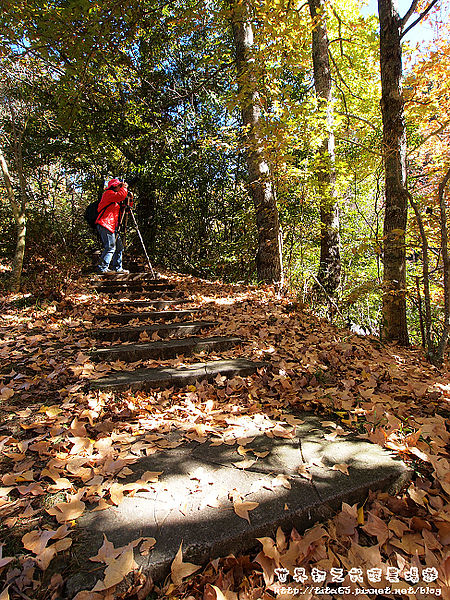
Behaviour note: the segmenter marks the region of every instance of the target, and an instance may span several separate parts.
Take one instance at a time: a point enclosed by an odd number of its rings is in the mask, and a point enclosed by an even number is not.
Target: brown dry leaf
[[[424,542],[421,534],[416,533],[412,534],[405,534],[400,541],[394,538],[390,538],[390,544],[402,550],[407,554],[411,556],[423,556],[425,552],[424,546]]]
[[[10,584],[0,593],[0,600],[10,600],[9,591]]]
[[[56,531],[50,530],[37,530],[26,533],[22,538],[22,542],[25,548],[35,554],[38,555],[42,553],[47,545],[48,541],[54,537]]]
[[[435,525],[437,526],[439,533],[439,540],[442,545],[446,546],[450,544],[450,522],[444,521],[435,521]]]
[[[45,570],[47,569],[54,556],[59,552],[65,551],[71,546],[72,542],[71,538],[66,538],[58,541],[54,544],[50,546],[45,548],[41,553],[36,556],[36,563],[40,569]]]
[[[263,548],[262,552],[265,556],[278,562],[280,554],[278,550],[276,542],[272,538],[268,537],[261,538],[255,538],[262,544]]]
[[[304,478],[309,479],[307,480],[312,480],[312,475],[308,470],[308,466],[304,464],[301,464],[297,469],[298,474]]]
[[[351,506],[345,503],[343,503],[341,512],[333,519],[336,525],[336,531],[337,535],[353,535],[357,529],[358,525],[357,505]]]
[[[113,543],[109,542],[105,534],[103,533],[104,541],[98,552],[96,556],[90,558],[91,561],[96,562],[107,562],[111,557],[115,557],[117,555]]]
[[[253,510],[259,506],[259,502],[253,502],[249,501],[245,502],[240,501],[236,501],[233,506],[235,513],[240,517],[247,520],[250,524],[250,520],[248,512]]]
[[[175,586],[180,585],[183,579],[191,575],[197,571],[202,567],[189,563],[183,563],[182,554],[182,544],[181,542],[179,549],[173,562],[171,566],[171,575],[172,581]]]
[[[64,502],[56,504],[50,509],[46,510],[48,514],[55,516],[55,517],[59,523],[64,523],[64,522],[77,519],[85,510],[85,503],[79,500],[76,497],[68,502]]]
[[[425,507],[428,503],[427,493],[423,490],[419,489],[412,484],[411,485],[408,489],[408,493],[410,497],[415,503],[420,505]]]
[[[3,545],[5,544],[0,544],[0,569],[1,569],[8,564],[14,560],[14,558],[12,557],[2,557]]]
[[[344,463],[340,464],[336,464],[331,467],[332,470],[338,471],[348,476],[349,476],[348,467],[350,466],[347,464]]]
[[[422,536],[426,545],[427,550],[434,550],[436,549],[441,550],[442,546],[438,541],[433,533],[424,528],[422,531]]]
[[[212,589],[213,588],[216,595],[216,600],[238,600],[238,595],[230,590],[225,590],[225,594],[216,586],[211,584]]]
[[[266,431],[266,435],[269,437],[278,437],[286,439],[292,439],[294,436],[293,429],[287,429],[280,424],[277,424],[277,425],[268,431]]]
[[[143,556],[147,556],[156,543],[156,539],[154,538],[143,538],[142,543],[140,549],[140,554]]]
[[[381,519],[373,513],[369,512],[367,522],[362,528],[365,532],[376,537],[379,544],[383,544],[389,537],[389,530],[387,524]]]
[[[73,484],[71,481],[64,477],[54,479],[55,483],[48,487],[49,491],[55,492],[65,490],[69,490],[73,488]]]
[[[95,508],[91,509],[91,512],[100,511],[105,510],[111,508],[112,504],[108,503],[104,498],[100,498],[100,499],[97,506]]]
[[[234,467],[235,465],[236,467],[244,470],[252,466],[256,461],[257,460],[252,459],[246,459],[244,460],[239,462],[233,463]]]
[[[75,600],[104,600],[105,598],[104,594],[99,593],[90,591],[81,591],[72,599]]]
[[[439,568],[439,576],[438,583],[443,585],[444,589],[450,590],[450,557],[447,557],[444,561]]]
[[[133,545],[129,544],[117,558],[109,557],[106,562],[108,566],[105,570],[105,575],[103,581],[98,581],[92,590],[94,592],[106,590],[120,583],[131,571],[135,570],[138,566],[134,560]]]
[[[289,477],[283,474],[280,474],[271,480],[272,488],[280,487],[281,486],[287,489],[291,489],[291,484],[289,481]]]
[[[389,521],[388,526],[389,530],[393,531],[393,532],[397,537],[401,538],[404,534],[409,528],[407,524],[394,517]]]
[[[16,392],[12,389],[7,387],[3,387],[1,388],[0,389],[0,401],[6,401],[10,399],[14,394]]]
[[[263,575],[266,586],[268,586],[272,584],[274,580],[274,570],[277,566],[275,562],[269,558],[262,552],[260,552],[255,559],[255,562],[261,566],[263,570]]]
[[[238,455],[244,456],[249,452],[252,450],[250,448],[246,448],[242,445],[237,448]]]
[[[125,486],[116,482],[114,482],[111,486],[109,490],[110,494],[110,498],[113,503],[117,506],[119,506],[122,502],[124,498],[124,496]]]

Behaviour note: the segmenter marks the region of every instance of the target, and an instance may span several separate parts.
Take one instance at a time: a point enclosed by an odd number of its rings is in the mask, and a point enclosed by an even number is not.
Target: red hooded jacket
[[[120,215],[120,205],[126,197],[128,192],[126,188],[122,187],[117,191],[110,189],[104,191],[98,208],[99,216],[103,208],[107,206],[106,210],[97,218],[96,223],[101,225],[114,234],[118,224]]]

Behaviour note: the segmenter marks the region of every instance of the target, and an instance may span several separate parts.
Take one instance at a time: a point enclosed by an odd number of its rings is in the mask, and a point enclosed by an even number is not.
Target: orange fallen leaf
[[[175,586],[180,585],[183,579],[191,575],[200,569],[201,567],[197,565],[190,563],[184,563],[182,557],[182,544],[181,542],[179,549],[173,562],[171,566],[171,575],[172,581]]]
[[[301,464],[297,469],[298,474],[305,478],[309,480],[312,480],[312,475],[309,473],[307,465]]]
[[[140,554],[143,556],[147,556],[156,543],[156,539],[154,538],[144,538],[142,542],[140,550]]]
[[[29,532],[22,537],[22,542],[25,548],[33,553],[37,555],[41,554],[47,545],[48,541],[54,537],[56,531],[50,530],[35,530],[30,532]]]
[[[349,465],[343,463],[341,464],[337,464],[333,465],[332,470],[338,471],[348,476],[349,476],[349,474],[348,469]]]
[[[75,498],[68,502],[63,502],[55,505],[51,508],[47,510],[48,514],[55,516],[55,517],[59,523],[64,523],[64,522],[77,519],[85,510],[85,503]]]
[[[253,510],[259,506],[258,502],[245,501],[247,502],[236,501],[233,506],[235,513],[240,517],[247,520],[250,524],[250,520],[248,512]]]
[[[134,560],[134,554],[133,545],[129,544],[117,558],[109,557],[106,562],[108,566],[105,570],[105,575],[103,581],[98,581],[92,590],[94,592],[106,590],[120,583],[131,571],[135,570],[138,566]]]
[[[9,589],[10,585],[9,585],[1,592],[0,596],[0,600],[9,600],[10,598],[9,593]]]
[[[256,461],[257,460],[251,459],[246,459],[239,462],[233,463],[234,467],[235,465],[236,467],[244,470],[252,466]]]

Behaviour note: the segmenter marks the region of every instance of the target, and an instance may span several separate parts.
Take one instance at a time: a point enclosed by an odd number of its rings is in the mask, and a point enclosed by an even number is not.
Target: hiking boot
[[[102,271],[101,270],[97,268],[95,272],[96,274],[101,275],[110,274],[115,273],[115,272],[109,269]]]
[[[116,272],[114,273],[121,274],[129,274],[130,272],[131,271],[122,268],[113,272]]]

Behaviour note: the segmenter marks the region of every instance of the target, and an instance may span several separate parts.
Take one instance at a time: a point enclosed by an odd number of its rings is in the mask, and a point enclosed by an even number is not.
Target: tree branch
[[[433,0],[430,4],[419,16],[406,30],[402,31],[401,38],[402,38],[416,25],[428,14],[433,7],[439,0]],[[407,21],[410,17],[414,10],[417,5],[418,0],[414,0],[409,10],[406,14],[401,21],[401,28],[402,30]],[[414,5],[414,9],[410,12],[413,7]]]
[[[401,28],[403,29],[407,22],[415,11],[418,5],[419,1],[420,0],[413,0],[408,10],[404,16],[401,20]]]
[[[335,113],[348,118],[352,118],[356,120],[358,120],[365,123],[370,126],[373,130],[377,132],[379,131],[379,127],[376,127],[372,122],[365,118],[364,117],[352,114],[351,113],[338,111],[336,109]]]

